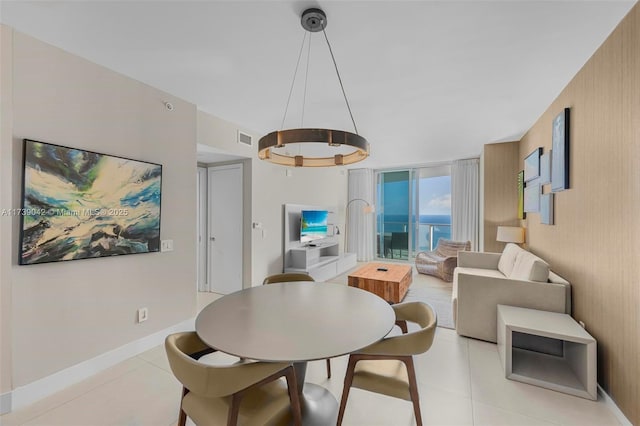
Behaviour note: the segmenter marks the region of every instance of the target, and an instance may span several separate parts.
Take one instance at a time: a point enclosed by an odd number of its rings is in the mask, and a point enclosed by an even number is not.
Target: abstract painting
[[[524,191],[524,212],[539,212],[540,208],[540,197],[541,191],[539,181],[535,180],[526,184]]]
[[[547,194],[542,194],[540,198],[540,218],[542,224],[553,225],[554,223],[554,193],[549,193]]]
[[[518,219],[526,219],[526,214],[524,211],[524,171],[519,171],[517,179],[518,201]]]
[[[540,157],[542,153],[542,148],[538,147],[532,153],[527,156],[524,161],[524,181],[528,182],[539,177],[540,175]]]
[[[20,261],[22,265],[119,255],[160,251],[160,217],[162,165],[25,139],[24,144],[23,193],[21,210]]]
[[[552,151],[550,151],[540,157],[540,184],[543,185],[551,183],[551,156]]]
[[[569,147],[570,109],[566,107],[562,112],[555,117],[553,121],[552,140],[551,181],[551,188],[552,192],[558,192],[569,188]]]

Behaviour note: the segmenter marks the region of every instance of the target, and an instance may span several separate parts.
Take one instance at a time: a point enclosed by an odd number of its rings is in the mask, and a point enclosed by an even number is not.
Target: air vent
[[[238,131],[237,136],[237,142],[248,146],[252,146],[252,141],[253,139],[251,135]]]

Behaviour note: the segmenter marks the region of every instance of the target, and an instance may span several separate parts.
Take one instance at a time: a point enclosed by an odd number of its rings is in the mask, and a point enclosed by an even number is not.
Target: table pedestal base
[[[295,362],[294,366],[296,373],[299,391],[301,388],[300,399],[302,418],[302,422],[304,426],[323,426],[336,425],[339,406],[337,400],[330,391],[322,386],[304,381],[306,373],[307,362]],[[288,411],[286,420],[284,424],[293,424],[290,413]]]
[[[329,390],[321,386],[311,383],[305,383],[301,400],[302,422],[304,426],[318,426],[335,425],[337,421],[338,409],[339,408],[337,400]]]

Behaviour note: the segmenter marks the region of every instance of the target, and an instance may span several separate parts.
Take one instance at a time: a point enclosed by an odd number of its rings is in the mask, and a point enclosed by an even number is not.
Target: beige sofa
[[[568,282],[550,270],[548,264],[538,257],[514,244],[509,243],[502,253],[458,252],[458,266],[454,272],[452,304],[454,323],[458,334],[496,343],[497,305],[501,304],[571,314],[571,288]]]

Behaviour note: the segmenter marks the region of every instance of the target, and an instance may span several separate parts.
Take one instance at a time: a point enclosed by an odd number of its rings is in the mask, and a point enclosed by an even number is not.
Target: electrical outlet
[[[143,308],[139,308],[137,312],[138,316],[138,323],[140,323],[146,321],[148,318],[148,308],[144,307]]]
[[[161,243],[161,250],[162,252],[173,251],[173,240],[162,240]]]

